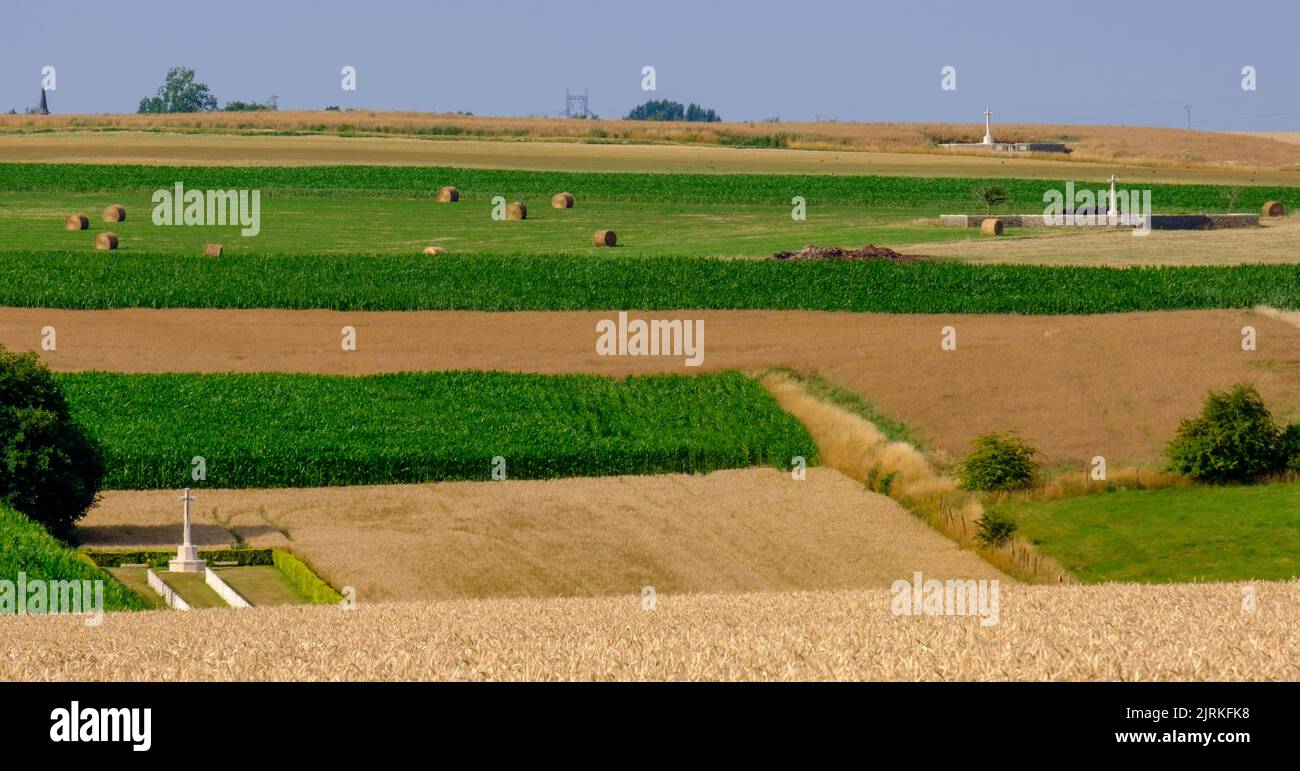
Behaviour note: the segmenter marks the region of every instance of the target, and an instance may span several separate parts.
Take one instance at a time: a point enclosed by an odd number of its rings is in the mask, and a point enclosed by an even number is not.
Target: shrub
[[[958,466],[958,473],[962,487],[973,490],[994,491],[1007,491],[1025,488],[1033,484],[1039,468],[1035,458],[1037,450],[1013,435],[994,433],[979,436],[973,441],[974,449]]]
[[[13,354],[0,347],[0,504],[8,505],[46,527],[51,533],[63,537],[70,536],[74,524],[94,502],[105,470],[100,448],[72,418],[59,384],[34,353]]]
[[[985,512],[977,522],[975,538],[980,545],[990,548],[999,547],[1007,543],[1018,529],[1018,525],[1007,516],[993,512]]]
[[[1279,442],[1279,464],[1286,470],[1300,472],[1300,424],[1293,423],[1287,426],[1282,432]]]
[[[313,605],[328,605],[337,604],[343,600],[342,596],[320,578],[302,561],[294,555],[281,549],[272,549],[273,563],[291,584],[297,588]]]
[[[1259,394],[1253,386],[1238,383],[1229,392],[1210,391],[1199,417],[1183,420],[1176,436],[1167,446],[1166,451],[1170,461],[1170,469],[1202,482],[1245,482],[1277,470],[1282,466],[1283,431],[1277,426]],[[1288,430],[1288,442],[1295,442],[1295,433]]]

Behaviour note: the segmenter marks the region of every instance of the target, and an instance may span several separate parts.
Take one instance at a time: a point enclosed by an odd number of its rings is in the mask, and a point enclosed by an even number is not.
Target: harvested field
[[[638,595],[590,599],[511,599],[375,604],[362,601],[353,612],[327,607],[256,608],[239,611],[146,612],[111,616],[101,627],[87,628],[77,619],[57,617],[0,617],[0,680],[816,680],[1295,680],[1300,677],[1299,582],[1253,584],[1259,606],[1253,611],[1243,610],[1243,584],[1131,585],[1055,587],[1003,586],[998,624],[982,627],[978,618],[893,616],[888,589],[718,595],[658,594],[655,611],[642,611]]]
[[[66,134],[0,135],[0,155],[8,161],[22,162],[175,165],[397,165],[540,170],[544,171],[821,174],[962,177],[1073,178],[1102,182],[1115,172],[1116,163],[1025,158],[993,158],[970,155],[724,147],[705,145],[625,145],[477,140],[436,141],[385,137],[189,135],[123,132],[100,134],[70,132]],[[1151,182],[1280,185],[1300,185],[1296,171],[1228,168],[1168,167],[1120,164],[1121,174],[1132,184]]]
[[[1300,216],[1262,222],[1260,227],[1195,231],[1152,230],[1147,236],[1134,237],[1128,229],[1114,230],[1103,228],[1062,228],[1007,229],[1002,239],[968,239],[939,242],[935,241],[899,246],[902,251],[922,251],[928,255],[958,259],[964,262],[1052,265],[1102,265],[1123,266],[1146,265],[1230,265],[1248,263],[1300,263]]]
[[[635,593],[648,584],[660,592],[733,592],[886,586],[919,570],[939,578],[1004,578],[1001,573],[924,525],[891,499],[865,491],[860,484],[830,469],[808,468],[806,481],[794,481],[788,472],[759,467],[697,476],[682,475],[282,490],[196,490],[194,540],[202,546],[231,545],[235,533],[253,546],[287,546],[335,588],[354,586],[361,601],[513,596],[592,596]],[[174,491],[109,492],[81,523],[79,532],[86,546],[99,549],[164,548],[177,542]]]
[[[351,374],[456,368],[558,373],[583,372],[616,375],[670,371],[758,370],[783,365],[820,373],[866,396],[886,413],[907,421],[938,449],[964,456],[975,434],[1013,428],[1044,452],[1046,463],[1083,464],[1099,453],[1112,465],[1155,462],[1182,419],[1198,412],[1207,389],[1254,382],[1274,411],[1283,416],[1300,408],[1300,328],[1271,316],[1247,310],[1120,314],[1087,316],[905,315],[801,312],[669,312],[655,317],[705,319],[707,332],[703,367],[687,369],[680,357],[600,357],[595,354],[595,323],[607,313],[345,313],[320,311],[145,310],[81,311],[0,308],[0,343],[17,350],[38,350],[43,325],[58,328],[59,349],[40,354],[56,371],[271,371]],[[356,352],[340,352],[337,335],[343,324],[355,325],[364,343]],[[944,352],[939,349],[940,328],[950,323],[958,329],[958,351]],[[1259,351],[1240,351],[1241,328],[1248,323],[1258,329]]]

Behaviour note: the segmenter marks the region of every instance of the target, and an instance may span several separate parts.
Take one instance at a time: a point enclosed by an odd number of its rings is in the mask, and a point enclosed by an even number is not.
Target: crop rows
[[[149,489],[190,486],[195,457],[201,458],[209,487],[291,487],[491,479],[496,455],[504,459],[507,479],[706,471],[763,464],[787,466],[796,454],[815,460],[815,445],[799,423],[780,409],[760,385],[737,372],[698,376],[647,376],[618,380],[596,376],[551,376],[480,372],[442,372],[351,377],[275,374],[176,375],[70,374],[59,377],[76,417],[104,446],[109,471],[104,484],[108,489]]]
[[[442,185],[455,185],[467,199],[487,199],[496,195],[527,199],[548,198],[560,189],[572,192],[579,200],[735,204],[789,204],[792,196],[803,196],[810,205],[825,204],[927,209],[946,208],[963,211],[973,209],[972,188],[997,184],[1008,196],[1003,211],[1042,211],[1044,191],[1063,188],[1065,180],[944,178],[870,176],[731,174],[588,173],[427,167],[359,166],[260,167],[188,167],[70,164],[0,164],[0,190],[19,192],[113,192],[170,188],[180,180],[189,189],[260,189],[267,195],[300,196],[431,197]],[[1153,208],[1158,212],[1224,211],[1226,187],[1200,184],[1140,184],[1141,189],[1152,189]],[[1300,207],[1300,187],[1243,186],[1235,204],[1239,211],[1257,210],[1266,200],[1280,200],[1290,208]],[[1097,191],[1104,183],[1075,181],[1076,188]]]
[[[1071,314],[1213,308],[1300,307],[1300,265],[1261,265],[1127,268],[996,265],[979,266],[952,262],[793,262],[657,257],[630,259],[613,256],[555,255],[522,257],[463,254],[441,255],[435,263],[420,255],[291,255],[270,257],[232,254],[217,260],[171,255],[17,252],[0,256],[0,306],[80,309],[146,308],[262,308],[360,310],[470,310],[475,311],[665,309],[754,309],[910,313],[984,313]]]

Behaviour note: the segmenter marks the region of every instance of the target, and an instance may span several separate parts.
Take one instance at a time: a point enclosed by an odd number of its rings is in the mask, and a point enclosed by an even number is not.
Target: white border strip
[[[209,567],[205,567],[205,583],[209,586],[230,606],[236,608],[243,608],[252,607],[252,604],[248,601],[221,578]]]
[[[158,594],[163,598],[167,605],[175,609],[187,611],[191,609],[188,603],[175,592],[176,591],[163,582],[159,576],[151,568],[147,570],[147,581],[149,586]]]

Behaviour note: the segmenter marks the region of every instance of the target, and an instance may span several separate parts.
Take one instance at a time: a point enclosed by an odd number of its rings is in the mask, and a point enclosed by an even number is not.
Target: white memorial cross
[[[169,572],[203,572],[206,567],[206,561],[198,558],[197,553],[197,547],[193,545],[191,533],[191,504],[195,499],[191,494],[189,488],[185,488],[183,496],[179,500],[183,502],[184,527],[183,532],[183,542],[178,551],[177,558],[169,561]]]
[[[1117,178],[1113,173],[1109,181],[1110,185],[1109,196],[1109,207],[1107,213],[1109,223],[1113,225],[1117,222],[1118,213],[1116,203],[1116,188]]]
[[[983,140],[983,144],[990,145],[994,143],[991,135],[991,130],[990,119],[992,114],[991,109],[986,107],[985,115],[986,123],[986,132]]]

